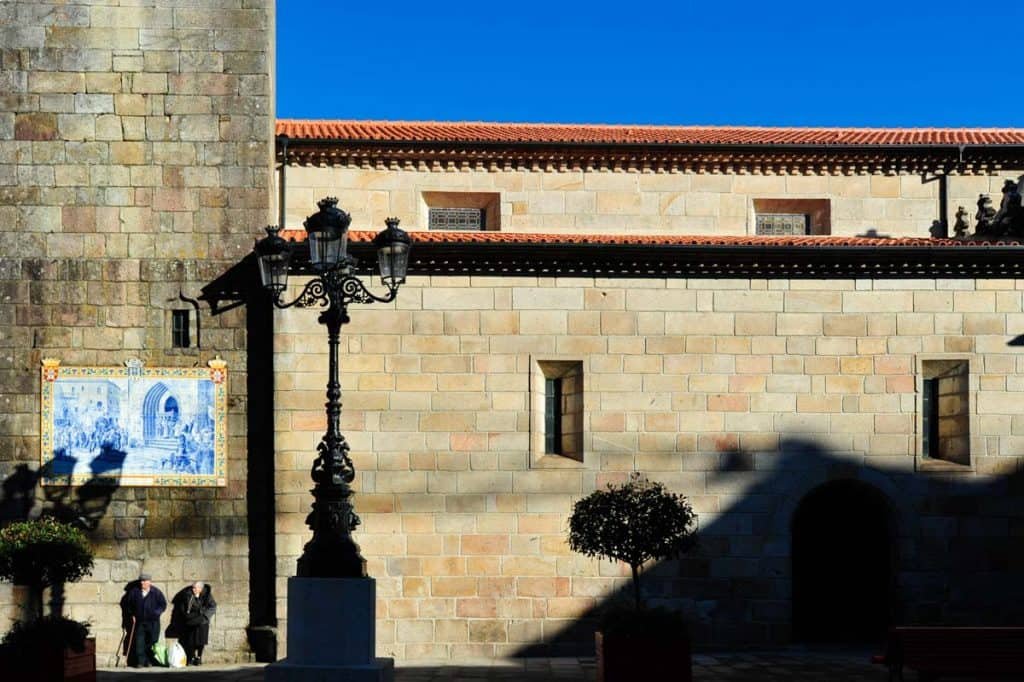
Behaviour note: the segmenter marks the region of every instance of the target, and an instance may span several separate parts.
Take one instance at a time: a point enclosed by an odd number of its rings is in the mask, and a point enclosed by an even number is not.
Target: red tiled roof
[[[547,245],[584,245],[709,246],[779,247],[921,247],[947,247],[1022,246],[1021,240],[971,241],[949,239],[822,236],[765,236],[647,235],[539,234],[489,231],[474,232],[416,231],[410,233],[414,243]],[[352,231],[349,235],[350,242],[370,243],[376,233],[369,231]],[[305,240],[305,229],[288,229],[281,232],[283,238],[299,241]]]
[[[332,120],[277,120],[276,134],[304,140],[471,143],[478,142],[498,143],[603,144],[749,145],[882,146],[981,145],[985,146],[1024,145],[1024,128],[826,128],[711,126],[600,125],[478,122],[431,122]]]

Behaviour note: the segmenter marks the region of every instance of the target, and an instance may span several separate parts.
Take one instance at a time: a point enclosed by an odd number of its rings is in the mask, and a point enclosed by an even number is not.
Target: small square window
[[[191,347],[191,311],[187,310],[173,310],[171,316],[172,348],[187,348]]]
[[[753,199],[753,205],[755,220],[755,234],[760,235],[792,236],[805,235],[827,235],[831,233],[831,208],[829,199],[759,199]]]
[[[470,192],[426,191],[422,193],[421,214],[429,230],[450,231],[500,231],[501,212],[501,194],[496,192]]]
[[[970,383],[969,362],[965,360],[922,360],[921,411],[921,453],[924,458],[962,465],[970,465]]]

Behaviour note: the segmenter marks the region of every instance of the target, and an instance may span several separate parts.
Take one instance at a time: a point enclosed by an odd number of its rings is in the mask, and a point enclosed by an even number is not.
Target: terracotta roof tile
[[[415,231],[409,233],[415,243],[472,244],[553,245],[585,244],[600,245],[727,246],[762,247],[868,247],[958,247],[965,248],[991,246],[1022,246],[1021,240],[969,241],[950,239],[823,236],[769,236],[615,235],[508,233],[490,231],[474,232]],[[369,231],[351,231],[349,240],[360,244],[371,242],[376,233]],[[281,231],[284,238],[299,241],[305,240],[305,231],[300,228]]]
[[[625,144],[738,145],[905,146],[924,145],[1024,145],[1024,128],[873,128],[693,126],[610,125],[467,122],[358,121],[353,120],[277,120],[276,134],[305,140],[476,143]]]

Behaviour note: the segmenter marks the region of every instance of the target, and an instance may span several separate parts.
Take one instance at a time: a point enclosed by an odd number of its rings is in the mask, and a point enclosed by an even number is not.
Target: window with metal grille
[[[774,214],[756,214],[756,235],[781,235],[788,236],[809,234],[809,218],[808,214],[784,213]]]
[[[429,211],[429,230],[450,230],[477,231],[486,229],[486,215],[484,210],[480,208],[432,207]]]
[[[172,347],[177,348],[187,348],[191,347],[190,330],[191,323],[189,310],[172,310]]]
[[[959,464],[970,464],[969,362],[965,360],[923,360],[922,364],[921,423],[922,443],[921,452],[925,457]]]

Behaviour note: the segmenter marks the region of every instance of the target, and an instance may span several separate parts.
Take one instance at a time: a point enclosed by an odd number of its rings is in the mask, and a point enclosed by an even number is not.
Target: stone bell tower
[[[0,460],[0,524],[60,504],[86,516],[97,559],[93,575],[68,589],[66,615],[92,622],[102,665],[111,663],[121,631],[117,604],[125,584],[145,569],[169,598],[192,579],[210,582],[220,603],[209,659],[247,660],[246,625],[273,625],[272,532],[268,555],[250,551],[264,520],[249,522],[254,467],[249,465],[247,307],[216,316],[196,301],[201,288],[251,251],[253,237],[272,217],[273,60],[274,0],[225,0],[215,3],[176,0],[88,3],[6,1],[0,4],[0,225],[5,245],[0,251]],[[85,510],[79,490],[40,489],[37,472],[40,461],[40,358],[59,358],[63,366],[120,366],[133,357],[151,367],[204,366],[219,355],[230,370],[227,485],[219,488],[135,488],[112,486]],[[0,631],[18,614],[19,589],[0,584]],[[269,586],[251,584],[255,576],[269,576]]]

